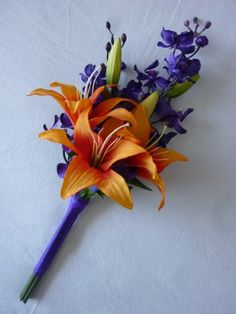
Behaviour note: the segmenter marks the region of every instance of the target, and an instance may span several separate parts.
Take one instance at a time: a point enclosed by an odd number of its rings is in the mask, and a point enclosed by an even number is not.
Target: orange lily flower
[[[54,82],[49,85],[52,87],[60,87],[62,94],[61,94],[56,91],[42,88],[34,90],[28,96],[36,95],[43,96],[51,96],[57,101],[69,118],[74,126],[78,119],[80,112],[89,104],[91,108],[89,115],[90,124],[92,128],[106,120],[106,119],[111,117],[115,119],[123,121],[127,121],[134,125],[135,122],[131,114],[128,110],[121,108],[114,108],[122,102],[127,102],[132,104],[135,106],[138,104],[132,100],[125,98],[118,97],[114,98],[110,98],[101,102],[94,110],[93,105],[97,99],[107,86],[102,86],[96,89],[93,93],[89,98],[81,98],[80,94],[77,88],[73,85],[64,84],[59,82]],[[107,87],[111,87],[114,85],[110,85]]]
[[[76,155],[72,158],[65,175],[61,191],[62,198],[66,198],[73,195],[86,188],[94,185],[106,195],[126,208],[133,208],[132,198],[127,184],[123,177],[111,169],[112,165],[117,161],[140,154],[145,154],[144,148],[132,142],[125,140],[121,136],[117,136],[117,132],[130,124],[126,123],[114,129],[107,137],[102,136],[102,129],[98,134],[92,131],[89,121],[89,114],[91,110],[90,103],[87,99],[87,106],[84,104],[84,109],[80,114],[74,128],[74,144],[69,140],[64,130],[58,129],[51,129],[44,132],[40,133],[39,138],[62,144],[71,149]],[[152,162],[150,165],[146,165],[145,170],[151,177],[155,177],[156,167]]]
[[[144,148],[145,148],[145,153],[130,157],[127,160],[128,165],[132,167],[137,167],[138,170],[137,175],[138,176],[151,181],[156,185],[161,192],[162,196],[158,209],[160,209],[164,206],[165,200],[165,184],[160,175],[158,174],[161,172],[170,164],[176,161],[187,161],[188,159],[181,154],[173,150],[157,146],[160,139],[160,136],[158,139],[150,138],[150,136],[153,130],[147,115],[144,107],[138,104],[132,111],[134,117],[136,121],[136,125],[131,126],[128,130],[120,130],[118,134],[124,136],[124,138],[132,140],[132,136],[134,137],[133,140]],[[147,164],[150,164],[150,158],[156,166],[156,172],[153,178],[147,170],[146,171]],[[108,129],[112,125],[117,127],[121,122],[110,119],[106,122],[103,129]]]

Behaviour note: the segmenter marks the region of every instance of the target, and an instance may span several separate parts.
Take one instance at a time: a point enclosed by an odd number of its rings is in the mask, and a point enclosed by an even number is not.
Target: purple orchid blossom
[[[177,82],[181,83],[189,79],[191,79],[191,76],[193,76],[199,73],[201,66],[201,62],[197,59],[192,59],[192,60],[188,58],[183,54],[179,54],[178,56],[175,56],[174,53],[171,53],[168,60],[166,60],[168,66],[164,67],[172,78],[176,78]]]
[[[180,122],[181,122],[195,109],[189,108],[183,112],[184,111],[176,111],[172,108],[170,103],[170,99],[166,98],[167,99],[162,99],[158,102],[158,106],[156,107],[155,111],[160,118],[156,121],[159,122],[165,122],[166,125],[170,128],[174,128],[177,133],[179,134],[183,134],[187,132],[181,125]]]

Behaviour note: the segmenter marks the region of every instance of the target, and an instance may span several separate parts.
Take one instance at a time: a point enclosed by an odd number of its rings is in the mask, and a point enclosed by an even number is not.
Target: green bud
[[[106,75],[107,83],[110,84],[118,84],[120,76],[121,68],[121,39],[118,37],[115,41],[110,51],[107,63]]]
[[[152,114],[154,110],[158,100],[159,96],[158,92],[156,91],[155,91],[146,98],[140,103],[143,107],[145,107],[148,116],[149,118]]]
[[[170,98],[174,98],[179,96],[181,95],[191,88],[194,84],[195,83],[192,83],[197,81],[200,77],[200,75],[198,74],[191,77],[192,82],[190,81],[186,81],[183,83],[178,83],[174,84],[174,86],[167,92],[166,96]]]

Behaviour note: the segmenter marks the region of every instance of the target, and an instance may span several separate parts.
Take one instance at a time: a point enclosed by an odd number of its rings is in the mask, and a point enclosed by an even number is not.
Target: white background
[[[236,313],[236,227],[236,166],[235,125],[236,117],[235,83],[236,63],[235,51],[236,5],[235,0],[173,1],[149,0],[95,1],[69,0],[51,1],[1,0],[0,5],[0,154],[1,161],[0,188],[0,313],[63,314],[77,313],[84,314],[200,314],[225,314]],[[183,21],[196,15],[214,23],[209,31],[210,45],[199,53],[202,62],[201,79],[190,92],[174,103],[177,108],[195,107],[195,112],[183,122],[189,133],[174,139],[170,146],[185,154],[191,160],[187,163],[178,163],[168,168],[163,175],[168,188],[166,206],[159,214],[156,209],[160,197],[159,193],[139,190],[134,191],[135,208],[132,212],[122,208],[107,199],[92,201],[72,231],[54,263],[42,282],[34,298],[25,305],[19,302],[18,294],[61,219],[67,205],[59,197],[61,181],[56,174],[56,164],[62,160],[60,146],[38,140],[37,136],[44,122],[51,124],[54,113],[60,113],[59,106],[48,97],[25,97],[34,88],[47,86],[54,80],[79,84],[79,73],[88,62],[98,64],[105,61],[104,46],[109,36],[103,24],[109,19],[116,34],[127,33],[128,41],[124,50],[124,59],[131,69],[136,62],[143,68],[156,58],[163,55],[163,50],[156,47],[160,31],[163,26],[181,31]]]

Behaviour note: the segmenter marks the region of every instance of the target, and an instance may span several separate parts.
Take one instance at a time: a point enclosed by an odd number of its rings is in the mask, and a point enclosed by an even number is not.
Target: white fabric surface
[[[215,0],[196,1],[126,0],[119,1],[55,0],[51,1],[1,0],[0,5],[0,111],[1,115],[0,132],[1,136],[0,147],[1,166],[0,187],[0,313],[63,314],[77,313],[84,314],[161,314],[204,313],[225,314],[236,313],[236,227],[236,194],[235,121],[236,117],[235,86],[236,60],[235,56],[236,2]],[[61,219],[67,206],[59,197],[61,180],[57,178],[55,169],[57,162],[62,160],[60,146],[38,140],[37,135],[44,122],[51,124],[54,113],[60,113],[59,106],[49,98],[25,97],[27,93],[37,87],[46,87],[54,80],[79,84],[78,74],[89,61],[97,64],[105,60],[104,45],[109,37],[104,25],[106,20],[110,20],[115,33],[127,32],[128,40],[124,50],[124,59],[131,68],[136,63],[143,67],[155,58],[163,55],[163,51],[155,46],[162,26],[183,30],[182,21],[196,15],[214,23],[209,31],[210,45],[199,53],[202,63],[201,80],[191,91],[175,102],[181,108],[194,107],[195,111],[184,123],[188,133],[173,140],[171,146],[188,156],[191,161],[172,165],[163,175],[168,187],[166,206],[159,214],[155,209],[160,197],[158,193],[139,190],[134,191],[135,209],[131,211],[126,210],[106,199],[92,202],[72,231],[54,263],[42,282],[34,298],[25,305],[19,302],[18,294]]]

